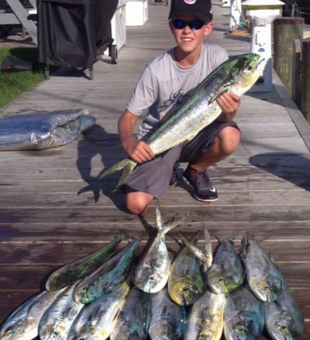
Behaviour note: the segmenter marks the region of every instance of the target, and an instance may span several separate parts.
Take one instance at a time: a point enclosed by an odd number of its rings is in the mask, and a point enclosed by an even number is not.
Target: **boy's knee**
[[[128,211],[133,214],[138,215],[145,213],[150,203],[152,202],[153,198],[152,196],[147,194],[134,193],[132,194],[128,194],[126,198],[126,203]]]
[[[221,131],[219,135],[219,142],[224,153],[228,154],[228,155],[234,152],[237,148],[239,144],[241,138],[241,134],[239,130],[233,127],[229,126],[228,126]]]

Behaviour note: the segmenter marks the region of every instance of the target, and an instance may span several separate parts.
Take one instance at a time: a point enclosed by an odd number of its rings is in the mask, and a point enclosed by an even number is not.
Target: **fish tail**
[[[238,234],[238,231],[236,231],[232,233],[226,240],[230,241],[232,242]],[[215,232],[211,231],[211,234],[221,243],[224,239],[216,234]]]
[[[204,262],[205,262],[205,267],[208,268],[210,267],[213,261],[213,257],[212,248],[211,238],[209,232],[204,222],[203,224],[204,228],[205,244],[205,258],[206,258]]]
[[[179,225],[189,216],[189,212],[179,217],[174,217],[169,220],[164,225],[162,218],[159,205],[159,200],[156,200],[155,206],[156,216],[156,226],[161,236],[165,235],[166,233],[175,227]]]
[[[269,232],[264,236],[259,237],[255,238],[253,234],[251,232],[247,231],[246,233],[246,237],[248,244],[251,241],[255,240],[256,242],[260,243],[269,237],[272,233],[272,231]]]
[[[185,214],[182,214],[184,215],[178,217],[174,217],[168,220],[160,231],[163,236],[165,234],[169,231],[178,226],[188,217],[190,213],[189,212]]]
[[[200,235],[200,230],[199,230],[195,233],[196,234],[192,236],[190,240],[190,241],[192,244],[196,244],[198,242]]]
[[[180,237],[183,242],[196,257],[203,261],[205,260],[205,256],[200,249],[199,249],[195,246],[184,236],[182,232],[179,232]]]
[[[119,189],[122,185],[127,179],[134,169],[136,167],[137,163],[127,158],[117,163],[113,166],[103,172],[99,179],[101,180],[111,174],[117,171],[122,170],[123,170],[122,174],[116,186],[113,191],[113,192]]]

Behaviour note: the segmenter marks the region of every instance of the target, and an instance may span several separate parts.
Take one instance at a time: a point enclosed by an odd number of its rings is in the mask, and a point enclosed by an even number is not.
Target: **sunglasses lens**
[[[172,21],[172,23],[175,29],[181,29],[185,28],[185,27],[187,23],[188,22],[183,21],[185,20],[176,19]]]
[[[198,30],[202,28],[205,24],[203,21],[197,20],[192,21],[188,22],[180,19],[176,19],[171,21],[175,29],[183,29],[187,26],[192,30]]]
[[[188,24],[191,30],[199,30],[204,26],[204,22],[200,21],[190,21],[192,22],[188,22],[190,23]]]

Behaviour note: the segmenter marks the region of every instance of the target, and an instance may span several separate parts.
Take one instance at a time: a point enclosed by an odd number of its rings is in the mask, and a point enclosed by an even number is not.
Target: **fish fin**
[[[123,170],[122,174],[113,192],[119,189],[121,186],[127,179],[134,169],[136,167],[137,163],[127,158],[117,163],[113,166],[106,170],[102,173],[99,179],[101,180],[107,176],[119,170]]]
[[[210,99],[208,103],[209,104],[210,104],[218,98],[224,93],[228,92],[228,91],[230,87],[230,86],[227,85],[227,87],[225,87],[218,92],[213,95]]]

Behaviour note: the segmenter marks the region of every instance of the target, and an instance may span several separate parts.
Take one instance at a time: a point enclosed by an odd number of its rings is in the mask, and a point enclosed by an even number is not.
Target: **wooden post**
[[[310,123],[310,38],[303,40],[302,53],[302,61],[301,74],[302,72],[301,81],[301,104],[300,108],[308,123]]]
[[[292,75],[292,98],[295,102],[298,107],[300,107],[300,96],[301,96],[300,92],[301,72],[301,43],[299,39],[295,39],[293,42],[293,54]]]
[[[273,32],[274,38],[274,68],[277,73],[282,81],[286,89],[290,96],[292,96],[292,75],[293,53],[293,41],[296,39],[303,40],[304,18],[286,18],[282,17],[284,18],[279,18],[274,21],[274,28]]]

